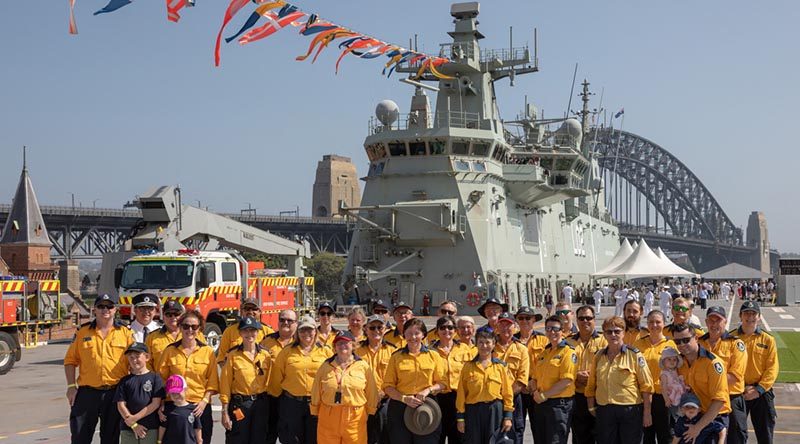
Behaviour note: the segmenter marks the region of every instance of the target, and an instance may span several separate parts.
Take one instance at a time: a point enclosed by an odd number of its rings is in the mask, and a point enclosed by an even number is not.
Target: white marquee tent
[[[594,274],[594,276],[603,275],[610,271],[614,269],[627,259],[631,254],[634,250],[626,237],[623,241],[620,247],[615,255],[606,267],[599,271]]]
[[[621,263],[615,267],[605,269],[600,272],[593,275],[594,278],[611,277],[616,277],[626,279],[630,279],[654,277],[696,277],[696,274],[683,269],[672,263],[667,263],[654,252],[644,240],[641,240],[635,250]]]

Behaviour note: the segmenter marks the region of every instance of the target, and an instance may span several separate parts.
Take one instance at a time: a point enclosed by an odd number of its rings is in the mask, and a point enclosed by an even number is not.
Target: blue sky
[[[361,145],[376,102],[390,97],[407,110],[411,88],[380,75],[381,62],[345,58],[338,76],[334,74],[335,50],[325,52],[315,64],[294,61],[310,42],[290,29],[245,47],[225,45],[221,68],[213,68],[213,42],[228,1],[198,0],[196,8],[183,10],[181,23],[168,23],[163,0],[138,0],[113,14],[91,16],[106,0],[77,0],[76,15],[80,35],[68,35],[68,1],[0,1],[0,202],[10,202],[18,178],[22,145],[28,145],[30,169],[42,204],[69,204],[72,192],[84,206],[116,207],[155,184],[181,184],[186,199],[220,211],[237,211],[250,203],[263,215],[299,207],[309,215],[316,162],[326,153],[351,156],[363,175],[368,164]],[[483,2],[480,19],[484,47],[507,47],[509,25],[514,27],[515,44],[531,43],[533,27],[539,28],[540,73],[519,77],[514,88],[501,80],[498,95],[502,116],[511,118],[522,109],[525,94],[550,116],[564,114],[575,62],[580,79],[587,77],[596,93],[603,89],[606,109],[625,108],[625,129],[654,141],[678,157],[701,178],[736,224],[744,228],[751,210],[762,210],[767,216],[772,246],[782,251],[800,251],[800,239],[796,232],[800,212],[789,190],[796,188],[799,160],[794,129],[800,92],[797,82],[800,3],[788,0],[767,2],[727,1],[690,2],[493,0]],[[297,6],[340,24],[400,45],[417,33],[421,48],[434,53],[452,28],[448,1],[414,0],[399,1],[296,1]],[[247,18],[244,10],[225,34],[229,35]]]

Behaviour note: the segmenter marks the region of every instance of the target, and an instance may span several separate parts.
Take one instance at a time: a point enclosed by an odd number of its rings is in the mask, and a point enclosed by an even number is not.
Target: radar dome
[[[582,127],[578,120],[574,119],[568,119],[563,122],[562,126],[559,128],[559,132],[564,133],[572,137],[582,136]]]
[[[399,107],[394,101],[390,100],[383,100],[378,103],[375,111],[377,119],[384,125],[387,126],[392,125],[398,119],[399,115]]]

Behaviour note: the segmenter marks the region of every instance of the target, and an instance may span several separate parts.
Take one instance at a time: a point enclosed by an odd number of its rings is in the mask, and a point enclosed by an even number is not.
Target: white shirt
[[[603,295],[603,293],[602,291],[598,289],[593,293],[593,297],[596,304],[599,304],[602,299]]]
[[[144,342],[144,332],[145,326],[141,324],[138,320],[134,320],[130,325],[132,331],[132,335],[135,342]],[[148,334],[154,332],[160,328],[161,328],[161,324],[155,321],[151,321],[147,326]]]
[[[573,302],[572,301],[573,292],[573,288],[569,286],[565,286],[562,290],[562,294],[565,300],[569,303]]]

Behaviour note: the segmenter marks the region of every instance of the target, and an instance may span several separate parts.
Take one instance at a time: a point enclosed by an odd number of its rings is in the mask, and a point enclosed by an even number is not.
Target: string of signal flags
[[[217,36],[214,49],[214,66],[220,66],[223,35],[225,29],[235,16],[249,5],[254,5],[253,10],[238,32],[224,39],[227,44],[237,39],[239,45],[246,45],[266,38],[285,28],[299,29],[299,34],[312,39],[306,53],[296,57],[296,61],[304,61],[310,58],[313,64],[320,54],[334,42],[338,42],[338,47],[341,51],[335,65],[337,75],[342,60],[347,54],[363,59],[385,58],[386,62],[382,74],[389,77],[399,65],[418,66],[416,78],[428,72],[440,79],[452,79],[453,77],[442,74],[437,68],[443,64],[449,62],[448,58],[430,55],[385,42],[376,38],[363,34],[321,18],[316,14],[303,11],[298,7],[283,0],[230,0]],[[181,10],[195,5],[195,0],[165,0],[168,20],[177,23],[180,19]],[[95,15],[114,12],[131,3],[133,0],[110,0],[107,5],[93,14]],[[69,0],[70,11],[69,24],[69,34],[78,34],[74,11],[76,0]]]

